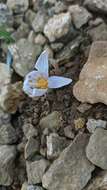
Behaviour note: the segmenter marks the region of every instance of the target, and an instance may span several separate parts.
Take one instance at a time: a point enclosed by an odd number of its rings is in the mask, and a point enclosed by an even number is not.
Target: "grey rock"
[[[0,110],[0,126],[2,126],[4,124],[9,124],[10,122],[11,117],[10,114],[9,114],[5,112],[1,109]]]
[[[8,6],[2,3],[0,3],[0,26],[6,26],[11,27],[13,24],[13,18],[12,11],[7,7]]]
[[[80,45],[82,39],[80,38],[82,37],[78,37],[76,38],[70,42],[65,46],[64,47],[62,50],[57,53],[56,58],[59,60],[57,61],[63,62],[61,61],[67,62],[73,57],[76,55]]]
[[[9,113],[15,113],[17,109],[20,104],[20,102],[24,97],[23,93],[22,92],[22,82],[20,81],[13,84],[10,84],[6,85],[3,87],[0,95],[1,95],[0,99],[0,103],[3,110]]]
[[[5,124],[1,126],[0,127],[0,144],[4,145],[7,144],[13,144],[17,142],[18,138],[15,130],[12,126],[11,124]]]
[[[68,141],[65,139],[67,138],[61,137],[59,135],[55,133],[51,133],[48,137],[47,135],[47,157],[50,159],[56,159],[60,154],[63,150],[65,148],[69,145]]]
[[[54,8],[53,6],[52,9],[53,13],[59,14],[60,13],[67,11],[67,6],[63,3],[65,2],[57,1],[55,4]]]
[[[46,42],[47,41],[45,37],[40,33],[35,37],[34,43],[35,41],[35,44],[38,44],[43,46]]]
[[[51,18],[48,21],[44,28],[44,33],[48,38],[50,42],[53,42],[57,40],[58,39],[59,39],[64,36],[69,32],[71,24],[71,17],[69,12],[65,13],[61,13],[57,15],[55,15]]]
[[[22,127],[25,137],[28,139],[31,137],[37,137],[38,133],[37,129],[33,127],[35,126],[31,125],[33,124],[25,123]]]
[[[35,38],[35,32],[32,30],[31,29],[28,36],[28,40],[31,44],[31,42],[36,44],[34,40]],[[39,43],[38,45],[40,45]]]
[[[15,161],[16,165],[14,166],[16,166],[14,172],[14,181],[19,182],[19,184],[23,184],[26,179],[26,163],[24,158],[23,153],[21,155],[18,151],[18,156],[17,156]]]
[[[11,146],[3,145],[4,146],[0,146],[0,169],[1,167],[0,172],[0,185],[8,186],[12,184],[14,176],[14,162],[16,155],[16,150],[15,146]]]
[[[28,190],[45,190],[40,186],[29,185],[27,189]]]
[[[0,190],[8,190],[8,187],[4,186],[0,186]]]
[[[60,113],[56,111],[53,112],[48,115],[44,117],[40,120],[40,127],[43,129],[48,128],[49,130],[54,132],[58,130],[62,125],[62,118]]]
[[[15,14],[14,17],[14,25],[18,26],[18,27],[22,24],[23,20],[23,14]]]
[[[23,21],[19,27],[18,27],[17,31],[15,31],[12,35],[12,36],[15,40],[15,41],[21,38],[26,38],[28,35],[30,30],[28,24],[27,24],[24,22]]]
[[[39,45],[37,46],[25,39],[21,39],[16,43],[17,44],[13,46],[14,51],[13,56],[13,68],[15,69],[16,73],[20,74],[19,75],[24,77],[32,68],[33,70],[34,63],[35,65],[35,60],[39,55],[41,52],[41,47]]]
[[[91,177],[91,173],[94,169],[94,167],[87,159],[85,153],[85,149],[88,142],[88,135],[84,134],[79,134],[73,143],[72,143],[63,151],[58,159],[53,162],[53,163],[47,172],[44,174],[42,182],[44,188],[51,190],[74,190],[82,190],[90,179]]]
[[[32,23],[32,27],[35,32],[43,32],[44,27],[47,20],[47,16],[44,14],[40,12],[37,12],[37,13]]]
[[[92,20],[89,21],[89,25],[92,27],[95,27],[103,23],[104,22],[102,18],[98,17],[96,19]]]
[[[75,135],[73,131],[72,132],[72,127],[70,126],[68,126],[64,128],[64,133],[67,138],[74,139]]]
[[[25,159],[30,160],[35,154],[39,152],[39,143],[38,139],[36,139],[32,137],[31,136],[28,140],[28,141],[25,147]]]
[[[34,12],[30,9],[29,8],[25,14],[25,20],[31,27],[32,25],[32,23],[34,19],[36,16],[35,12]]]
[[[100,13],[107,13],[107,0],[100,1],[98,0],[85,0],[84,5],[88,7],[90,10],[99,12]]]
[[[27,190],[28,186],[28,184],[26,180],[22,185],[21,188],[21,190]]]
[[[0,64],[0,74],[1,72],[0,79],[0,106],[4,111],[4,104],[8,90],[10,86],[11,78],[11,72],[8,67],[8,65],[1,63]]]
[[[14,13],[18,13],[19,14],[24,12],[28,9],[29,3],[29,1],[27,0],[20,0],[22,1],[16,0],[7,0],[7,5]]]
[[[91,136],[88,144],[86,149],[86,153],[87,157],[90,161],[91,162],[95,165],[103,169],[107,169],[107,142],[106,144],[107,140],[107,130],[105,130],[101,128],[97,128],[93,134]]]
[[[54,52],[58,52],[59,51],[63,48],[64,44],[62,43],[51,43],[51,48],[52,48]]]
[[[44,50],[47,50],[48,56],[50,61],[50,59],[53,59],[53,55],[54,57],[53,52],[53,51],[50,46],[46,44],[44,47]]]
[[[88,119],[88,122],[86,123],[88,131],[91,133],[95,133],[93,132],[97,129],[95,128],[106,128],[107,122],[103,120],[102,120]]]
[[[65,0],[68,2],[72,3],[76,0]]]
[[[92,105],[87,103],[83,103],[81,104],[77,107],[77,110],[82,113],[84,113],[92,107]]]
[[[46,160],[42,158],[40,160],[36,160],[32,162],[28,161],[26,163],[27,169],[28,183],[31,184],[37,184],[42,182],[42,178],[48,166],[49,166],[49,162]]]
[[[44,0],[44,4],[48,4],[47,3],[51,5],[54,5],[56,2],[56,0]]]
[[[107,66],[107,45],[106,41],[97,41],[92,44],[87,62],[82,69],[79,77],[79,81],[77,82],[73,88],[73,92],[74,96],[80,101],[83,102],[88,102],[92,104],[100,102],[107,104],[107,100],[106,96],[107,94],[107,90],[106,86],[107,86],[106,80],[107,76],[106,70]]]
[[[98,174],[92,179],[91,179],[90,183],[82,190],[107,190],[107,171],[100,171],[102,172],[98,172]]]
[[[88,32],[87,32],[91,37],[93,41],[106,41],[107,39],[107,25],[104,23],[101,24],[88,30]]]
[[[21,190],[45,190],[40,186],[34,185],[30,185],[26,182],[25,181],[22,185]]]
[[[73,5],[69,7],[69,12],[71,13],[73,22],[76,28],[79,29],[80,28],[89,21],[92,17],[91,13],[90,13],[84,8],[78,5]]]

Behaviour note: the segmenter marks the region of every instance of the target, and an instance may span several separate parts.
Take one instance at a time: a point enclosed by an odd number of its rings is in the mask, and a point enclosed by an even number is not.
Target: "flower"
[[[23,89],[26,94],[31,97],[35,97],[44,95],[47,92],[48,88],[59,88],[67,85],[71,83],[72,81],[73,80],[68,78],[57,76],[50,76],[49,78],[49,71],[48,58],[48,54],[45,50],[39,57],[35,65],[36,70],[34,70],[29,73],[25,76],[24,84],[23,85]]]

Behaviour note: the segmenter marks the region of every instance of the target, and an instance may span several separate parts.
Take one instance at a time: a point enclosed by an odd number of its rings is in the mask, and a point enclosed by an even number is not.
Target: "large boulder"
[[[88,135],[84,134],[79,134],[74,142],[69,145],[61,154],[59,158],[53,162],[53,163],[47,172],[44,174],[42,182],[44,188],[45,188],[49,190],[71,190],[82,190],[85,186],[91,177],[91,172],[94,170],[94,166],[90,163],[86,157],[85,150],[89,138]]]
[[[107,130],[105,130],[101,128],[97,128],[90,138],[89,142],[86,149],[86,154],[88,159],[95,165],[103,169],[106,169],[107,171],[107,142],[106,144],[107,140]]]
[[[107,42],[105,41],[98,41],[93,43],[90,52],[89,57],[86,64],[84,65],[79,77],[79,81],[74,85],[73,92],[74,96],[80,101],[83,102],[96,103],[100,102],[106,104],[107,104],[107,71],[106,73],[107,67]]]

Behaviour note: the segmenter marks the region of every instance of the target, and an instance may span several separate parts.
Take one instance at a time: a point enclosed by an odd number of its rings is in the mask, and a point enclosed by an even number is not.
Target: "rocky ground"
[[[13,63],[10,68],[5,64],[8,45],[3,39],[0,39],[0,190],[92,190],[107,190],[107,0],[19,0],[0,0],[0,29],[5,26],[7,30],[11,32],[12,36],[15,40],[15,43],[10,45],[13,49]],[[74,79],[72,84],[63,88],[49,91],[45,96],[39,98],[31,99],[23,93],[22,88],[24,77],[29,71],[33,69],[35,62],[40,54],[44,49],[47,49],[49,56],[50,75],[60,75]]]

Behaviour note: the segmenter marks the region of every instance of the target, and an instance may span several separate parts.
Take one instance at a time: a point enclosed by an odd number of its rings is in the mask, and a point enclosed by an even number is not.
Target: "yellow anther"
[[[48,80],[44,78],[38,78],[38,80],[36,82],[36,88],[44,89],[48,88]]]

